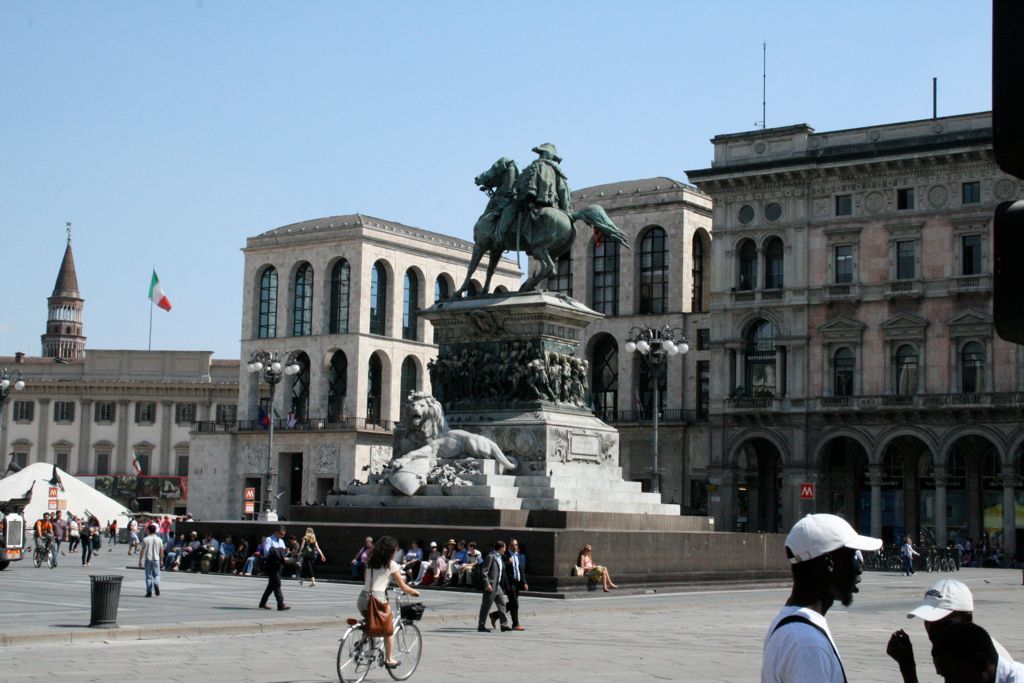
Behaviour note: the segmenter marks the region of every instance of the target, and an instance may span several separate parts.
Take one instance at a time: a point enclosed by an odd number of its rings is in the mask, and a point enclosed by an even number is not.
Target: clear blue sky
[[[939,77],[939,114],[950,115],[991,109],[991,11],[989,2],[746,2],[562,1],[505,3],[431,2],[75,2],[2,0],[0,9],[0,355],[39,354],[47,307],[64,246],[64,222],[71,219],[89,348],[146,348],[150,269],[155,265],[175,310],[154,312],[153,348],[213,350],[221,359],[239,356],[243,248],[246,238],[277,226],[318,217],[359,212],[467,238],[485,200],[471,179],[501,155],[528,164],[532,147],[547,140],[558,145],[572,188],[662,174],[685,181],[685,170],[709,165],[712,135],[752,129],[761,115],[761,42],[768,40],[768,127],[805,122],[820,131],[931,117],[931,77]]]

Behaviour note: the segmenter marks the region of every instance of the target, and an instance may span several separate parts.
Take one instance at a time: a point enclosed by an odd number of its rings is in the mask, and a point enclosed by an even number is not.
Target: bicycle
[[[41,547],[37,546],[33,555],[33,563],[36,568],[40,568],[44,562],[52,569],[57,566],[57,561],[54,552],[52,537],[46,536],[44,543]]]
[[[385,668],[395,681],[402,681],[410,678],[418,666],[422,653],[422,636],[414,622],[422,617],[423,603],[411,603],[399,588],[393,587],[387,591],[399,597],[392,601],[394,632],[394,645],[392,655],[400,664],[394,669],[385,667],[384,637],[369,637],[365,632],[365,620],[348,618],[349,628],[341,638],[337,658],[337,670],[341,683],[361,683],[373,667]]]

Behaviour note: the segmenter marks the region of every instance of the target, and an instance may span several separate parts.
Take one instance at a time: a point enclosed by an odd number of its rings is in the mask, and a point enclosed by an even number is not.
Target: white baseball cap
[[[948,579],[936,581],[926,592],[922,604],[907,614],[908,618],[918,617],[929,622],[936,621],[945,617],[955,611],[960,612],[973,612],[973,596],[968,587],[960,581]]]
[[[880,539],[859,535],[843,518],[829,514],[808,514],[797,522],[786,537],[785,546],[794,554],[789,563],[795,564],[813,559],[843,547],[865,551],[877,551],[883,543]]]

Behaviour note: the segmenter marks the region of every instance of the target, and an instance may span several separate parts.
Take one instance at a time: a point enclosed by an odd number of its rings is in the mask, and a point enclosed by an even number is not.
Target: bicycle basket
[[[400,611],[401,618],[406,621],[419,621],[422,617],[425,607],[422,603],[409,603],[401,606]]]

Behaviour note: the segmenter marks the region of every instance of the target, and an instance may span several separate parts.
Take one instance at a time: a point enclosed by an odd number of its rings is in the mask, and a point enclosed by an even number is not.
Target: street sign
[[[800,485],[800,498],[803,500],[812,500],[815,498],[814,487],[814,483],[807,482]]]
[[[255,487],[246,487],[244,490],[244,501],[255,501]]]
[[[52,487],[48,487],[48,497],[51,498],[57,498],[58,494],[58,489],[54,486],[50,486]]]
[[[254,501],[246,501],[244,510],[245,514],[254,514],[255,510],[255,506]]]

